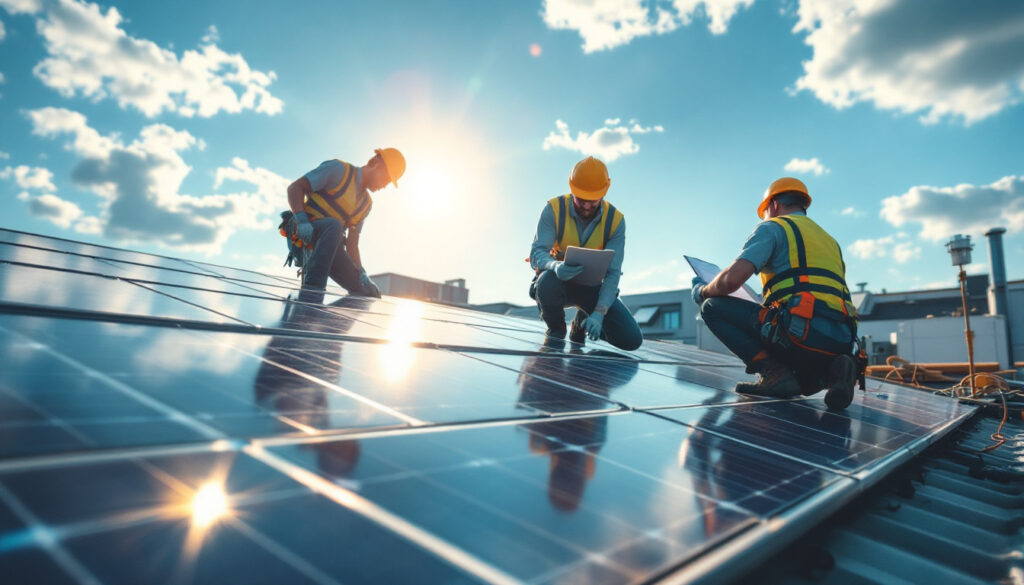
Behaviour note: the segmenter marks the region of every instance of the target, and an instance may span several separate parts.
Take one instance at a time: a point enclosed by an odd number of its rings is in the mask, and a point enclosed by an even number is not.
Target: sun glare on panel
[[[211,526],[230,512],[227,496],[222,485],[213,481],[202,486],[195,494],[192,501],[192,524],[202,530]]]
[[[415,360],[415,350],[411,345],[419,336],[422,308],[419,303],[400,299],[387,334],[388,343],[381,347],[379,355],[379,365],[384,374],[386,380],[390,382],[398,382],[406,377]]]

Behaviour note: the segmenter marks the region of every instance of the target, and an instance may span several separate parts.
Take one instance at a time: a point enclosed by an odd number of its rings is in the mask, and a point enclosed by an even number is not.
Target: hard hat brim
[[[593,201],[602,199],[606,194],[610,186],[610,181],[609,185],[597,190],[592,191],[583,189],[570,183],[570,189],[573,195],[581,199]]]

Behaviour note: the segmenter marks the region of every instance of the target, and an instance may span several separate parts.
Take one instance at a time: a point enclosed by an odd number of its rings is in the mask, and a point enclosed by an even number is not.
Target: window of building
[[[654,320],[660,307],[658,306],[648,306],[639,308],[633,315],[635,319],[640,326],[650,326]]]
[[[662,307],[661,314],[662,328],[665,329],[675,330],[680,328],[681,322],[681,309],[677,306],[673,306],[669,307]]]

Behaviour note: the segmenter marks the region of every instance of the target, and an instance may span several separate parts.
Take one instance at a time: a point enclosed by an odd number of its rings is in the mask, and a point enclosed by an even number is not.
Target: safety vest
[[[600,222],[593,230],[585,243],[581,244],[576,222],[570,217],[569,210],[572,194],[568,194],[553,198],[548,202],[553,211],[556,225],[556,238],[550,252],[552,256],[559,260],[563,260],[566,249],[570,246],[581,247],[591,249],[604,249],[607,242],[615,232],[623,220],[623,214],[607,201],[602,201],[602,209]]]
[[[784,302],[795,294],[808,292],[818,301],[850,318],[856,318],[856,314],[845,279],[845,266],[839,245],[834,239],[811,219],[802,215],[791,214],[768,219],[783,228],[787,238],[790,267],[777,273],[762,272],[761,276],[765,306]]]
[[[356,178],[357,168],[340,160],[338,162],[344,166],[344,172],[342,178],[336,185],[308,194],[305,203],[304,209],[311,219],[320,219],[326,217],[333,217],[341,221],[344,227],[349,228],[354,226],[364,219],[371,209],[372,200],[366,189],[358,189]]]

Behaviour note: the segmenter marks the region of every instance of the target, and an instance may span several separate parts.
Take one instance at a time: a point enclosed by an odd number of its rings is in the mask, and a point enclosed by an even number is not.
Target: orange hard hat
[[[811,198],[805,184],[798,179],[790,177],[782,177],[773,182],[765,192],[762,200],[757,209],[757,213],[759,218],[763,219],[768,206],[773,199],[780,194],[792,192],[797,192],[803,195],[806,199],[805,207],[809,207],[811,203]]]
[[[398,149],[391,148],[374,149],[375,154],[380,155],[382,158],[392,184],[397,188],[397,180],[404,174],[406,167],[406,162],[404,157]]]
[[[605,163],[591,156],[575,164],[570,176],[569,183],[572,194],[581,199],[590,200],[599,200],[604,197],[611,183]]]

